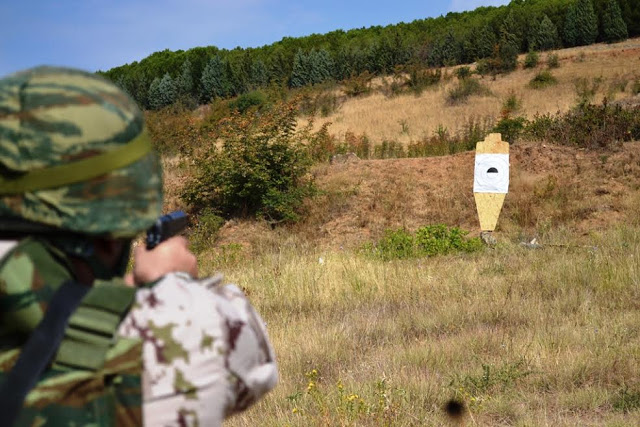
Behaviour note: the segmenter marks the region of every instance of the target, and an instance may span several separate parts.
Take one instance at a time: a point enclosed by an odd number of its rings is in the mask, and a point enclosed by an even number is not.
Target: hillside
[[[344,156],[316,164],[311,170],[320,192],[305,205],[307,214],[298,224],[272,227],[263,220],[230,220],[215,236],[194,232],[201,275],[219,272],[246,292],[266,323],[279,361],[280,385],[254,407],[228,421],[229,426],[383,426],[470,425],[637,426],[640,415],[639,343],[640,187],[640,141],[613,143],[594,150],[522,138],[511,145],[511,184],[495,235],[500,244],[473,252],[384,261],[356,250],[364,243],[375,241],[388,229],[403,227],[409,230],[440,223],[463,228],[475,236],[479,233],[472,190],[474,151],[436,157],[369,159]],[[450,105],[443,100],[456,78],[443,79],[438,86],[419,95],[406,94],[389,97],[374,91],[369,96],[345,97],[339,87],[332,92],[342,100],[338,109],[316,123],[332,121],[328,131],[338,143],[350,133],[367,135],[377,145],[387,138],[407,146],[440,124],[455,130],[479,114],[495,121],[510,90],[515,90],[522,103],[519,113],[531,117],[542,112],[569,111],[576,103],[576,80],[584,78],[597,102],[607,96],[630,105],[636,103],[640,48],[638,39],[619,44],[558,51],[560,67],[552,71],[559,83],[540,92],[526,86],[537,70],[520,69],[503,77],[481,79],[494,95],[471,97],[465,105]],[[168,209],[185,208],[177,196],[181,187],[193,177],[193,160],[181,154],[164,156]],[[195,137],[188,148],[220,142],[195,132],[216,112],[183,112],[163,129],[169,135]],[[443,409],[451,398],[461,406],[461,417],[452,420]],[[534,251],[520,244],[537,238],[543,249]],[[400,133],[400,116],[409,132]]]
[[[313,171],[321,194],[308,204],[308,219],[292,227],[274,230],[257,221],[231,221],[221,229],[217,245],[241,243],[248,247],[259,246],[259,242],[275,234],[293,233],[319,246],[351,248],[381,236],[385,229],[401,227],[413,229],[426,224],[442,223],[474,232],[478,227],[472,191],[473,151],[449,156],[406,159],[369,160],[351,160],[346,163],[318,164]],[[580,77],[590,82],[598,81],[595,102],[607,97],[632,104],[637,97],[631,91],[640,74],[640,38],[612,45],[601,45],[557,51],[561,67],[552,70],[559,84],[537,91],[526,86],[533,76],[545,67],[543,62],[534,70],[521,68],[505,76],[481,79],[490,89],[491,95],[471,97],[467,103],[460,105],[447,105],[446,92],[458,79],[452,78],[418,96],[408,94],[391,97],[378,93],[352,98],[344,97],[340,107],[328,117],[315,117],[315,126],[330,122],[329,132],[339,139],[344,133],[365,134],[375,143],[390,139],[406,144],[433,132],[438,124],[453,130],[465,127],[467,121],[483,116],[495,123],[506,95],[513,93],[522,101],[518,113],[530,118],[537,114],[569,110],[576,102],[576,81]],[[627,143],[618,151],[591,151],[535,141],[522,141],[512,145],[511,187],[498,226],[498,232],[507,232],[512,237],[530,238],[556,227],[566,227],[580,234],[622,222],[635,221],[640,184],[638,143]],[[165,158],[168,209],[184,208],[176,195],[189,178],[190,170],[177,159]],[[400,132],[399,117],[403,117],[409,132]],[[309,119],[302,117],[299,122],[303,124]]]
[[[314,117],[315,128],[330,122],[330,131],[340,137],[347,132],[366,135],[376,142],[386,140],[399,141],[405,144],[433,134],[440,125],[453,133],[463,130],[471,119],[495,121],[499,118],[503,103],[513,93],[521,102],[519,114],[531,118],[536,114],[554,113],[567,110],[576,103],[576,82],[580,79],[585,79],[591,84],[598,79],[596,102],[600,101],[606,96],[611,100],[631,97],[631,83],[640,77],[640,37],[615,44],[598,44],[586,47],[565,49],[540,54],[540,64],[535,68],[523,69],[521,65],[517,71],[493,78],[484,76],[480,81],[488,90],[488,94],[473,97],[467,102],[460,105],[448,105],[447,94],[457,85],[457,79],[452,75],[457,67],[443,68],[443,76],[450,76],[443,83],[416,96],[389,96],[382,93],[383,81],[392,82],[392,77],[374,79],[372,95],[349,100],[341,90],[334,92],[340,105],[335,112],[325,117]],[[533,89],[528,86],[532,78],[546,67],[546,62],[551,54],[557,54],[560,67],[551,71],[558,83],[541,89]],[[526,55],[521,55],[518,62],[523,63]],[[476,64],[472,64],[470,68],[475,69]],[[626,90],[619,90],[622,84]]]

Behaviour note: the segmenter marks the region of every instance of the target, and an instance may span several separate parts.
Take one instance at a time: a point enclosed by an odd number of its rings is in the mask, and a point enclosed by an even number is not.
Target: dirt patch
[[[273,233],[291,233],[323,247],[338,248],[353,248],[379,237],[387,230],[402,227],[413,230],[425,225],[441,223],[462,228],[476,234],[479,228],[472,189],[473,183],[474,153],[468,152],[450,156],[426,158],[380,160],[363,160],[351,163],[318,166],[314,171],[321,194],[308,204],[309,215],[306,221],[287,230],[272,231],[269,227],[259,226],[252,222],[231,224],[221,230],[221,243],[237,242],[247,246],[272,241]],[[591,151],[539,143],[519,144],[511,147],[510,192],[507,196],[496,232],[537,234],[562,226],[582,234],[635,220],[640,210],[637,206],[640,199],[640,142],[626,143],[619,151]]]

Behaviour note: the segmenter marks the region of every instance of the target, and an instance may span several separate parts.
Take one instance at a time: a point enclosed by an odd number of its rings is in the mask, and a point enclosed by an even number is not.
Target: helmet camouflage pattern
[[[46,67],[38,67],[8,76],[0,80],[0,221],[23,220],[84,234],[131,237],[150,226],[161,213],[162,195],[161,167],[144,128],[143,115],[134,102],[118,87],[97,75],[73,69]]]

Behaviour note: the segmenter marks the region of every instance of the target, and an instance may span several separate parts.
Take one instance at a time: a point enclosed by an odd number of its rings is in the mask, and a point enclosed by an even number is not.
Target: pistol
[[[186,228],[188,224],[188,217],[186,213],[182,211],[175,211],[162,216],[157,219],[154,225],[147,230],[146,239],[146,248],[150,250],[169,238],[175,236]]]

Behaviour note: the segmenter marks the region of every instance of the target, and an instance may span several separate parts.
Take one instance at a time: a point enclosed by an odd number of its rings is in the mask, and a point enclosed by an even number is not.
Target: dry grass
[[[279,358],[282,379],[278,388],[252,410],[231,420],[228,425],[300,426],[319,425],[442,425],[447,421],[441,409],[448,398],[459,398],[469,410],[468,425],[637,425],[639,401],[628,414],[618,409],[622,390],[640,391],[637,373],[640,366],[640,298],[640,229],[623,228],[595,234],[579,242],[560,231],[548,236],[549,241],[587,246],[530,251],[509,240],[480,254],[384,263],[369,260],[351,252],[313,250],[295,240],[234,265],[226,265],[227,278],[244,286],[266,321]]]
[[[457,83],[455,78],[446,79],[434,88],[425,90],[420,96],[404,95],[390,98],[375,90],[372,95],[348,100],[333,114],[325,118],[316,118],[315,126],[319,128],[324,123],[331,122],[330,132],[341,138],[348,132],[368,135],[375,144],[387,139],[407,144],[432,134],[441,125],[453,133],[463,128],[470,118],[483,119],[487,117],[498,118],[504,101],[512,92],[522,101],[521,114],[530,118],[536,114],[553,113],[567,110],[576,103],[575,81],[578,76],[590,80],[603,78],[595,101],[600,101],[605,95],[617,99],[630,95],[629,89],[624,93],[610,88],[625,82],[630,82],[640,74],[640,39],[633,39],[617,44],[602,44],[556,51],[560,61],[560,67],[551,71],[558,80],[558,84],[539,90],[528,88],[529,81],[545,66],[546,53],[541,54],[541,64],[536,68],[519,70],[504,76],[499,76],[493,81],[489,76],[482,79],[492,95],[472,97],[465,105],[448,105],[447,93]],[[442,74],[452,76],[453,69],[446,69]]]
[[[296,227],[274,229],[255,221],[230,222],[224,226],[216,247],[199,254],[202,274],[224,271],[228,280],[241,285],[265,320],[278,356],[281,378],[279,386],[254,408],[228,421],[227,426],[292,426],[555,425],[634,426],[640,417],[640,143],[626,143],[619,151],[595,152],[531,143],[511,147],[511,187],[498,225],[499,246],[479,253],[384,263],[364,257],[357,252],[358,245],[378,238],[385,228],[405,227],[411,230],[437,222],[470,230],[478,229],[472,192],[473,152],[435,158],[378,160],[319,166],[314,170],[322,194],[309,204],[310,216]],[[559,84],[539,91],[526,86],[538,70],[521,70],[495,80],[483,79],[493,95],[473,98],[467,105],[447,106],[446,93],[453,80],[420,96],[383,97],[377,94],[347,101],[334,115],[316,122],[332,121],[331,133],[367,133],[376,143],[386,138],[409,143],[443,124],[453,132],[473,117],[498,116],[505,98],[514,92],[522,102],[520,113],[528,115],[567,109],[575,103],[575,78],[604,78],[597,96],[604,96],[614,82],[632,77],[640,64],[640,39],[619,44],[558,51],[561,67],[552,71]],[[166,159],[169,208],[181,207],[174,193],[189,173],[188,164]],[[459,425],[448,419],[441,408],[451,397],[463,402],[468,411]],[[536,236],[546,247],[528,251],[519,243]],[[628,89],[613,96],[628,96]]]

